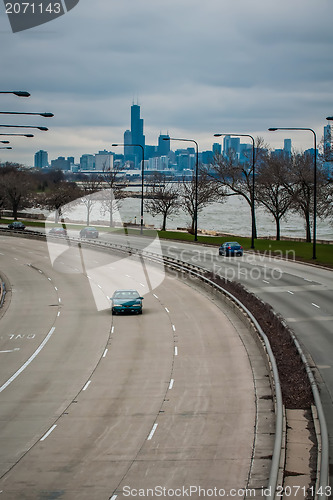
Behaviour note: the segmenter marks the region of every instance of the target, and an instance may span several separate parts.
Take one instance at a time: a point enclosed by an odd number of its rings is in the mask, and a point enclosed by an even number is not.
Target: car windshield
[[[135,299],[139,298],[139,293],[136,291],[129,291],[123,290],[125,291],[117,291],[115,292],[113,297],[117,299]]]
[[[228,242],[230,243],[226,243],[226,245],[231,246],[237,246],[240,244],[236,242]]]

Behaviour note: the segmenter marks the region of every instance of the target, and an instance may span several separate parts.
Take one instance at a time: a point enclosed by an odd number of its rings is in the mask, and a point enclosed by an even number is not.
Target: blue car
[[[243,247],[237,242],[225,242],[220,246],[219,251],[219,255],[232,256],[242,256],[243,254]]]
[[[120,313],[131,313],[142,314],[142,301],[143,299],[136,290],[116,290],[113,295],[111,299],[112,303],[111,310],[113,315]]]

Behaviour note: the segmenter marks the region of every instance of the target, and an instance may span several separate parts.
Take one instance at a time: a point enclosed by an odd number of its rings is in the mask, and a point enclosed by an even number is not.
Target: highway
[[[243,257],[229,257],[219,256],[217,247],[204,246],[197,243],[185,243],[174,241],[162,241],[162,248],[165,255],[206,268],[217,275],[226,277],[240,282],[249,290],[271,305],[279,313],[283,316],[289,325],[294,331],[305,352],[310,355],[317,368],[317,379],[329,434],[330,456],[330,470],[333,471],[333,319],[333,271],[314,265],[308,265],[295,261],[291,252],[286,260],[275,258],[268,252],[265,256],[255,252],[245,252]],[[147,243],[145,238],[137,236],[131,238],[130,244],[134,248],[144,248]],[[108,236],[101,237],[113,243],[119,243],[124,242],[124,237],[112,235]],[[330,484],[333,484],[332,472]]]
[[[70,249],[58,242],[54,244],[50,261],[50,247],[42,241],[2,236],[0,248],[0,269],[9,289],[0,316],[0,500],[35,499],[94,499],[125,498],[128,491],[134,496],[139,489],[162,487],[172,489],[194,486],[229,490],[246,488],[252,463],[256,424],[256,396],[253,369],[244,340],[239,334],[236,319],[204,294],[158,269],[144,265],[138,258],[129,259],[89,249]],[[123,284],[139,289],[144,296],[143,316],[111,316],[108,297]],[[268,375],[261,369],[262,387]],[[252,356],[260,357],[251,343]]]

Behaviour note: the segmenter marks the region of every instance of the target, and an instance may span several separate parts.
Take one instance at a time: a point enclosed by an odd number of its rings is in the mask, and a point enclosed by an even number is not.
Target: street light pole
[[[43,131],[48,131],[48,128],[39,126],[20,125],[14,125],[0,124],[0,127],[3,128],[34,128]]]
[[[5,133],[0,133],[0,136],[17,136],[30,137],[34,137],[34,135],[32,134],[28,134],[12,133],[7,134]]]
[[[145,162],[144,155],[144,147],[140,144],[123,144],[125,143],[119,144],[112,144],[113,147],[122,146],[131,146],[140,147],[142,151],[142,159],[141,180],[141,195],[140,224],[140,234],[142,235],[143,234],[143,230],[144,210],[144,160]]]
[[[196,152],[196,156],[195,179],[195,193],[194,216],[194,241],[198,242],[198,235],[197,237],[198,229],[198,173],[199,159],[198,161],[199,155],[199,150],[197,141],[191,139],[177,138],[163,137],[163,140],[168,141],[178,141],[191,142],[195,144]]]
[[[314,140],[314,193],[313,198],[314,202],[313,217],[313,255],[312,257],[315,261],[316,257],[316,229],[317,207],[317,143],[316,134],[314,130],[310,128],[298,127],[272,127],[267,130],[272,131],[282,130],[309,131],[313,134]]]
[[[0,91],[0,94],[13,94],[20,97],[30,97],[30,93],[26,91]]]
[[[54,115],[53,113],[49,113],[43,112],[45,113],[31,112],[22,112],[4,111],[0,111],[0,114],[20,115],[36,115],[48,118],[51,117],[55,116]]]
[[[251,138],[252,142],[252,190],[251,209],[252,218],[251,241],[251,249],[255,248],[256,225],[255,210],[255,140],[253,136],[248,134],[223,133],[214,134],[214,137],[228,136],[243,137],[247,137]]]

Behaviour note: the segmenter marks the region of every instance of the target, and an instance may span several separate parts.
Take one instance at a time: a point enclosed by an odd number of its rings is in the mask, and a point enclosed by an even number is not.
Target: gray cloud
[[[326,115],[333,113],[333,36],[331,25],[333,6],[331,0],[299,0],[274,2],[270,0],[237,0],[230,2],[223,0],[191,1],[183,0],[164,2],[153,0],[126,0],[114,2],[80,0],[76,8],[60,18],[45,25],[13,35],[3,9],[0,14],[0,44],[7,49],[2,53],[2,89],[28,89],[33,96],[27,100],[1,96],[1,109],[51,111],[56,115],[48,123],[50,131],[45,134],[38,133],[29,143],[16,139],[13,151],[1,152],[1,158],[32,164],[34,153],[39,149],[48,149],[51,158],[60,155],[75,155],[77,161],[84,152],[94,152],[122,139],[123,131],[129,126],[131,102],[138,98],[142,108],[148,142],[155,144],[160,131],[178,132],[187,137],[200,139],[202,150],[211,146],[213,133],[222,130],[255,134],[267,134],[266,139],[279,147],[280,136],[266,133],[269,126],[313,126],[321,137]],[[295,135],[295,142],[304,148],[311,147],[311,138]],[[32,123],[45,125],[46,121],[36,117]]]

